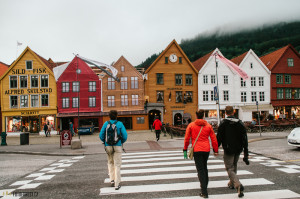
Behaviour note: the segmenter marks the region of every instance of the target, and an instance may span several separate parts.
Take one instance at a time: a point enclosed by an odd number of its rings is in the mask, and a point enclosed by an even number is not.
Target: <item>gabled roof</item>
[[[207,61],[212,54],[215,50],[211,51],[211,52],[207,54],[202,57],[201,57],[195,61],[193,63],[194,67],[198,70],[196,71],[200,71],[200,70]]]
[[[128,63],[128,64],[135,72],[135,73],[141,77],[142,77],[142,74],[138,71],[137,70],[123,55],[113,64],[114,68],[119,62],[123,60]]]
[[[0,62],[0,76],[1,76],[8,70],[9,66],[6,64],[2,62]]]
[[[182,49],[176,41],[175,38],[166,48],[156,59],[147,69],[145,72],[146,73],[148,73],[158,61],[159,60],[160,60],[163,55],[168,51],[173,44],[177,45],[176,46],[179,50],[183,56],[187,61],[191,68],[197,73],[199,72],[197,70],[190,61],[188,57],[186,55]]]
[[[56,80],[57,82],[58,80],[62,73],[63,73],[70,63],[71,62],[67,62],[67,63],[61,65],[54,68],[53,70],[54,76]]]
[[[246,52],[232,59],[231,60],[231,61],[239,66],[240,64],[243,60],[249,51],[246,51]]]
[[[291,49],[300,57],[299,53],[297,52],[291,44],[288,45],[279,49],[264,56],[260,57],[261,61],[266,65],[269,70],[272,70],[277,63],[283,55],[289,48]]]

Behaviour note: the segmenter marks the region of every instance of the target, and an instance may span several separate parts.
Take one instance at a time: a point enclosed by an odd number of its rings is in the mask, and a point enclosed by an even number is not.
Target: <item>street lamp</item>
[[[79,106],[80,102],[79,98],[80,84],[78,78],[78,77],[81,72],[81,71],[78,67],[78,59],[77,62],[77,68],[76,73],[78,85],[78,92],[77,96],[78,102],[78,126],[77,130],[78,134],[78,138],[80,139],[80,135],[78,131],[79,125]]]

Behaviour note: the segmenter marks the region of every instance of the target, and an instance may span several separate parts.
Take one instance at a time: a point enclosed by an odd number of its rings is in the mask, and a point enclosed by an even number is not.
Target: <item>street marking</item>
[[[133,193],[137,193],[156,192],[173,191],[184,190],[199,189],[199,182],[188,182],[184,183],[162,184],[147,185],[127,186],[122,186],[120,190],[115,190],[114,187],[110,187],[102,188],[100,190],[100,195],[120,194]],[[241,183],[245,186],[260,185],[265,185],[274,184],[274,183],[263,178],[254,178],[252,179],[240,179]],[[222,180],[220,181],[210,181],[208,187],[209,188],[214,188],[227,187],[228,180]]]
[[[282,171],[286,173],[300,173],[300,170],[288,168],[275,168],[278,170]]]
[[[162,161],[177,160],[181,160],[184,158],[182,157],[165,157],[161,158],[155,158],[139,159],[128,159],[122,160],[123,163],[134,162],[147,162],[158,161]],[[214,157],[209,157],[212,158]]]
[[[52,168],[44,168],[39,171],[50,171],[55,169],[55,167],[50,167]]]
[[[86,156],[79,156],[78,157],[74,157],[72,158],[73,160],[76,159],[74,160],[81,159],[82,159]]]
[[[273,167],[282,166],[282,165],[274,163],[259,163],[265,166]]]
[[[31,184],[26,184],[16,189],[32,189],[36,188],[43,183],[33,183]]]
[[[196,167],[194,166],[183,166],[181,167],[176,167],[158,168],[143,169],[125,170],[121,170],[121,174],[126,174],[141,173],[145,173],[162,172],[179,171],[187,171],[191,170],[196,171]],[[225,166],[223,165],[207,165],[208,169],[219,169],[223,168],[224,170]]]
[[[46,173],[56,173],[63,172],[65,170],[63,169],[56,169],[54,170],[49,171]]]
[[[24,185],[29,183],[33,181],[31,180],[25,180],[23,181],[18,181],[10,185],[11,186],[15,186]]]
[[[143,152],[129,153],[123,153],[122,156],[132,156],[136,155],[151,154],[164,154],[177,153],[181,151],[150,151],[148,152]]]
[[[122,159],[128,159],[137,158],[141,158],[156,157],[163,157],[167,156],[165,157],[175,156],[179,156],[183,158],[183,153],[181,152],[179,153],[163,154],[155,154],[145,155],[129,156],[122,156]]]
[[[293,169],[300,169],[300,166],[298,165],[287,165],[283,166],[285,167]]]
[[[197,173],[184,173],[180,174],[170,174],[160,175],[134,176],[122,177],[122,182],[129,181],[141,181],[154,180],[158,180],[177,179],[183,179],[194,178],[198,178],[197,175]],[[221,171],[223,172],[211,172],[209,173],[209,177],[213,177],[228,176],[228,175],[226,171]],[[254,174],[250,172],[245,170],[240,170],[239,172],[238,170],[238,175],[249,175]],[[107,177],[104,181],[104,183],[110,183],[110,179],[108,178]]]
[[[60,162],[67,163],[72,163],[80,161],[78,160],[71,160],[66,159],[58,161]]]
[[[39,177],[38,177],[35,179],[33,180],[48,180],[54,177],[56,175],[44,175]]]
[[[35,173],[31,174],[25,177],[27,178],[38,177],[43,175],[46,173]]]
[[[161,166],[176,165],[189,164],[193,164],[193,165],[195,164],[194,161],[190,160],[184,160],[180,161],[176,161],[160,162],[147,163],[131,164],[123,164],[122,163],[121,168],[125,168],[140,167],[144,167],[157,166]],[[208,160],[208,163],[223,163],[223,161],[221,160]]]
[[[57,167],[68,167],[72,165],[72,163],[68,164],[64,164]]]
[[[294,198],[296,198],[300,197],[300,195],[292,191],[288,190],[284,189],[286,190],[274,190],[268,191],[250,192],[245,192],[245,194],[244,198],[247,199],[256,199],[260,198],[275,199]],[[237,193],[233,194],[227,194],[213,195],[209,195],[209,198],[212,199],[228,199],[237,198]],[[199,196],[190,196],[186,197],[176,197],[176,198],[177,199],[199,199]],[[175,198],[160,198],[161,199],[175,199]]]
[[[63,163],[55,163],[53,164],[49,165],[51,166],[60,166],[65,164]]]

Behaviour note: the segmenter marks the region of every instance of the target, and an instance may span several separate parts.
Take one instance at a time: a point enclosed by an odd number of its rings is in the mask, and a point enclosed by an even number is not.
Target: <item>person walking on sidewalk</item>
[[[240,120],[235,118],[233,108],[232,106],[226,106],[225,111],[227,117],[219,124],[217,138],[220,147],[221,143],[224,150],[224,158],[223,156],[225,166],[230,180],[228,183],[228,188],[232,189],[236,188],[238,192],[238,197],[244,197],[244,187],[239,180],[237,176],[237,164],[241,153],[244,149],[244,156],[243,161],[249,166],[248,155],[249,157],[248,150],[248,140],[245,126]]]
[[[153,122],[153,126],[155,129],[157,142],[160,138],[160,136],[162,124],[160,120],[159,121],[159,116],[156,116],[156,120]]]
[[[44,129],[46,137],[47,137],[48,129],[48,127],[45,121],[44,128]]]
[[[75,134],[73,126],[73,124],[70,120],[69,127],[69,129],[71,133],[72,136],[76,135]]]
[[[101,129],[100,133],[99,134],[100,139],[104,142],[105,146],[105,150],[107,154],[108,164],[108,170],[111,183],[111,187],[115,187],[115,190],[119,190],[121,187],[121,176],[120,172],[122,161],[122,147],[123,143],[125,143],[127,139],[127,133],[125,128],[122,122],[118,121],[117,120],[117,116],[118,114],[116,110],[111,110],[109,113],[110,120],[105,122]]]
[[[209,157],[210,149],[210,144],[209,137],[210,137],[215,157],[218,155],[218,146],[217,139],[212,127],[204,118],[204,110],[201,109],[196,112],[197,119],[189,124],[186,130],[184,142],[184,146],[183,150],[184,154],[184,158],[187,159],[187,149],[190,143],[190,139],[192,139],[192,145],[194,145],[194,159],[197,171],[201,189],[200,196],[204,198],[208,198],[208,193],[207,188],[209,180],[208,175],[207,162]],[[197,138],[197,142],[195,142]]]

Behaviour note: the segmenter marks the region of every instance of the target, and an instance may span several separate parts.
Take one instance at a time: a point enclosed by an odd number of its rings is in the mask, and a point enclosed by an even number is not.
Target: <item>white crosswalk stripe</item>
[[[106,178],[104,181],[107,186],[100,189],[100,196],[104,196],[126,194],[156,193],[177,191],[198,190],[200,189],[195,164],[193,160],[183,160],[182,151],[158,151],[156,152],[147,152],[129,153],[123,154],[121,171],[122,177],[122,186],[120,190],[115,190],[114,187],[110,187],[110,179]],[[264,198],[272,199],[289,198],[295,198],[300,197],[299,194],[287,189],[262,191],[260,186],[269,186],[274,184],[273,182],[267,179],[259,177],[251,177],[252,172],[245,170],[239,170],[238,173],[241,183],[245,186],[257,187],[258,191],[246,192],[245,199]],[[214,188],[222,188],[227,187],[228,180],[223,161],[212,156],[210,156],[208,162],[209,176],[210,180],[208,186],[209,189]],[[224,193],[226,194],[209,195],[209,198],[222,199],[237,198],[237,193],[232,194]],[[259,162],[268,160],[270,159],[261,156],[254,158],[252,162]],[[190,199],[199,198],[199,195],[195,196],[175,197],[167,198]],[[296,169],[293,167],[289,167],[288,169]],[[142,181],[142,185],[138,183]]]

